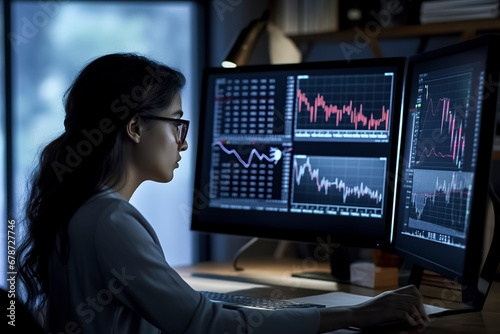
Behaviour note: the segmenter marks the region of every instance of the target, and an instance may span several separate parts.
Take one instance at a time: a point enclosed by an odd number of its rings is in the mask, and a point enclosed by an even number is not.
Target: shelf
[[[377,41],[381,39],[402,38],[414,37],[427,38],[431,36],[455,34],[459,34],[461,41],[469,40],[475,37],[478,32],[485,31],[500,31],[500,19],[497,18],[493,19],[488,19],[435,23],[391,27],[387,28],[381,28],[375,35],[375,31],[367,31],[363,28],[356,28],[335,32],[327,32],[310,34],[288,35],[296,44],[307,44],[310,50],[316,43],[327,42],[354,42],[356,37],[365,38],[365,42],[369,43],[375,57],[381,57],[382,55]]]
[[[381,28],[379,33],[373,38],[396,38],[417,37],[434,35],[455,34],[460,34],[465,37],[471,34],[475,35],[479,31],[500,30],[500,19],[493,19],[462,21],[435,23],[417,25],[399,26],[387,28]],[[317,42],[350,41],[359,33],[360,28],[351,29],[335,32],[328,32],[311,34],[291,35],[289,37],[298,44],[304,43]]]

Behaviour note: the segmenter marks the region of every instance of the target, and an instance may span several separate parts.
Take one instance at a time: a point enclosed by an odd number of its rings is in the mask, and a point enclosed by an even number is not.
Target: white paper
[[[324,305],[328,307],[341,306],[349,306],[358,304],[366,301],[374,297],[365,296],[342,292],[333,292],[314,296],[303,297],[299,298],[291,299],[291,301],[303,303],[311,303]],[[439,313],[448,310],[448,309],[430,305],[426,304],[424,306],[428,315]]]
[[[268,287],[267,285],[257,284],[242,282],[212,279],[202,278],[192,276],[184,280],[195,290],[204,291],[211,291],[225,293],[256,288],[264,288]]]

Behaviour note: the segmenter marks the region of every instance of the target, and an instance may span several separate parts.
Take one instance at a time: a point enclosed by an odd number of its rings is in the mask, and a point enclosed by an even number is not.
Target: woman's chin
[[[173,178],[173,170],[171,173],[167,174],[160,175],[154,178],[152,181],[160,183],[166,183],[170,182]]]

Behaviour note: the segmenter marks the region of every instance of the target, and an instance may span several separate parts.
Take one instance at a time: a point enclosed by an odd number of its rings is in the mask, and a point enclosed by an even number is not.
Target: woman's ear
[[[140,120],[138,116],[134,117],[127,123],[126,127],[126,131],[127,135],[134,143],[138,144],[141,140],[142,128]]]

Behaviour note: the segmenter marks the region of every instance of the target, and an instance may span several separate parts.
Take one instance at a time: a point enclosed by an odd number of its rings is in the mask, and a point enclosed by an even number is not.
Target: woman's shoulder
[[[71,219],[69,227],[70,232],[79,235],[86,234],[93,239],[100,235],[105,235],[116,234],[116,230],[122,233],[130,234],[129,237],[137,237],[148,234],[156,243],[157,237],[153,229],[149,223],[135,207],[124,199],[117,193],[111,190],[107,190],[94,195],[83,204],[75,213]]]
[[[82,204],[72,217],[72,220],[77,220],[80,218],[87,220],[91,220],[111,218],[118,213],[128,215],[140,215],[136,208],[126,201],[116,192],[110,189],[107,189],[96,194],[95,194]]]

